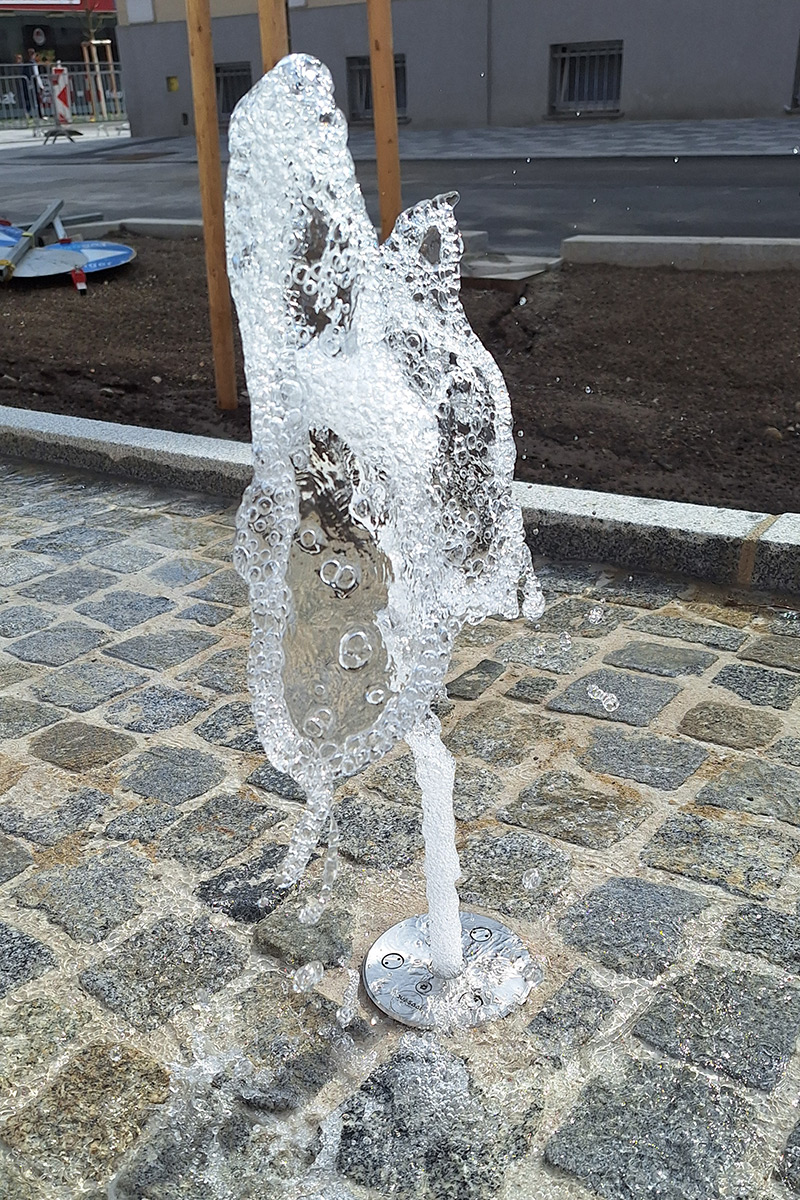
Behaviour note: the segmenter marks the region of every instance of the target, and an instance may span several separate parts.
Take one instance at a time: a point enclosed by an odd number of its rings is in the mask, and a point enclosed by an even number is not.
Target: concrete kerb
[[[739,272],[800,268],[800,239],[776,238],[683,237],[576,235],[561,242],[561,255],[564,262],[577,265],[606,265],[637,268],[668,266],[682,270],[734,271]]]
[[[800,514],[773,515],[517,482],[512,485],[514,500],[520,505],[532,552],[552,557],[605,562],[643,570],[677,574],[724,585],[756,587],[760,590],[800,593]],[[238,497],[252,477],[251,447],[247,443],[153,430],[0,406],[0,452],[11,457],[86,469],[188,491],[205,491]]]

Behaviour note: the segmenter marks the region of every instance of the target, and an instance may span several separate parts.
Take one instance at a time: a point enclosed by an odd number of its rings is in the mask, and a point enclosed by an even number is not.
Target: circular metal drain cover
[[[542,981],[543,973],[517,935],[491,917],[462,912],[460,916],[465,967],[462,974],[451,980],[441,979],[432,973],[427,914],[409,918],[393,926],[379,937],[368,952],[363,967],[363,977],[368,996],[383,1012],[406,1025],[422,1028],[448,1028],[478,1025],[505,1015],[524,1002],[532,989]]]

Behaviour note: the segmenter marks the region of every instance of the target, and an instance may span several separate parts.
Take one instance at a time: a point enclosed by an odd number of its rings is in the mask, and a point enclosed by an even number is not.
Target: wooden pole
[[[198,160],[198,167],[203,223],[211,334],[218,408],[229,411],[237,408],[237,398],[231,297],[226,267],[223,197],[215,77],[211,28],[210,0],[187,0],[187,23]]]
[[[391,0],[367,0],[373,106],[382,241],[388,237],[402,208],[401,186],[391,9]]]
[[[289,53],[289,45],[286,0],[258,0],[259,26],[264,74],[268,72],[284,57]]]

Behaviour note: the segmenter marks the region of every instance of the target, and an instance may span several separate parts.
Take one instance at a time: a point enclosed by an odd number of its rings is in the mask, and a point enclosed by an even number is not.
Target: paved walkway
[[[230,560],[234,503],[8,462],[0,467],[0,793],[0,1199],[5,1200],[165,1200],[370,1200],[399,1195],[426,1200],[568,1200],[781,1200],[800,1193],[800,979],[800,616],[785,601],[581,564],[541,564],[549,605],[540,627],[490,621],[461,636],[443,711],[446,740],[458,758],[456,801],[465,905],[508,921],[543,962],[545,982],[516,1014],[470,1034],[406,1034],[356,995],[356,971],[376,932],[424,906],[418,796],[403,749],[339,792],[343,871],[331,908],[316,928],[297,921],[303,893],[319,879],[319,860],[298,897],[277,890],[274,875],[300,808],[292,782],[265,763],[252,727],[244,676],[250,613]],[[294,991],[292,970],[314,958],[329,968],[317,988]]]

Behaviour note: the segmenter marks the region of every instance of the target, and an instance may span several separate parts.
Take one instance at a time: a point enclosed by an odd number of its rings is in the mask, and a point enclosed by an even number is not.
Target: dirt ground
[[[517,477],[528,481],[771,512],[800,511],[800,272],[738,275],[581,267],[537,277],[519,301],[502,292],[465,291],[463,298],[469,319],[503,371],[511,395],[518,455]],[[240,409],[230,414],[216,411],[207,315],[202,245],[197,239],[170,241],[131,236],[121,239],[136,247],[138,258],[127,267],[89,279],[88,293],[81,298],[67,278],[36,284],[18,280],[0,288],[0,404],[241,440],[249,438],[249,415],[239,354]]]

